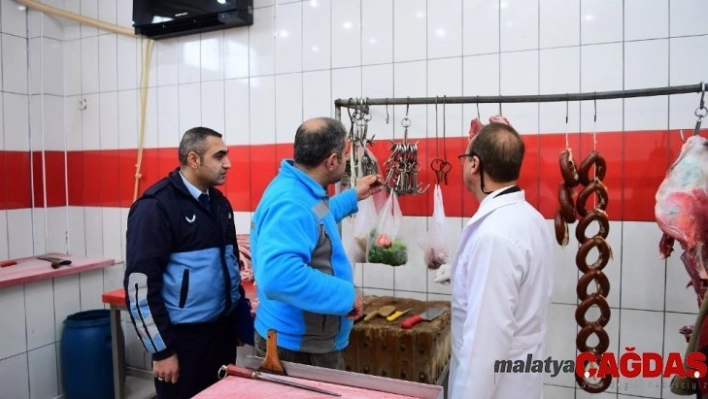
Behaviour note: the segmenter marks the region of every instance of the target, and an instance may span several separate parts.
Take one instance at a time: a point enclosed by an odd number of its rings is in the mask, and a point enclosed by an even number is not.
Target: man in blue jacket
[[[185,132],[179,147],[180,167],[149,188],[132,206],[128,217],[126,267],[124,282],[127,306],[137,333],[146,349],[152,354],[156,391],[159,398],[190,398],[217,381],[217,371],[221,365],[235,362],[237,342],[236,306],[243,294],[238,267],[238,251],[232,207],[226,197],[213,186],[223,184],[231,165],[227,156],[228,150],[219,133],[205,127],[196,127]]]
[[[345,252],[337,226],[341,220],[357,211],[357,201],[365,199],[381,188],[379,175],[362,177],[356,187],[329,199],[327,186],[342,180],[346,163],[347,131],[339,121],[329,118],[316,118],[304,122],[297,130],[294,142],[294,160],[283,160],[278,174],[266,189],[253,216],[250,238],[252,251],[252,260],[259,301],[255,326],[255,351],[258,356],[265,356],[265,338],[269,329],[276,330],[278,339],[278,354],[281,360],[335,369],[344,369],[342,350],[347,346],[353,321],[363,313],[363,300],[354,287],[351,265]]]

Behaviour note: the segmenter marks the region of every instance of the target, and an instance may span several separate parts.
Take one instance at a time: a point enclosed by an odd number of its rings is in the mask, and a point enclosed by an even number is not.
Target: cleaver
[[[431,308],[420,314],[407,319],[401,323],[401,328],[406,329],[410,329],[416,324],[422,321],[431,321],[445,312],[448,309],[441,307],[434,307],[436,308]]]

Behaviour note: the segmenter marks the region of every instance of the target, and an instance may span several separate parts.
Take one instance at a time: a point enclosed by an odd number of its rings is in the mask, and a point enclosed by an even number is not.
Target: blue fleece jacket
[[[278,345],[289,350],[312,353],[325,353],[346,348],[353,323],[345,317],[352,310],[355,297],[352,268],[344,249],[337,225],[345,217],[358,211],[356,190],[348,190],[329,199],[326,190],[304,172],[293,166],[293,160],[283,160],[279,173],[266,189],[253,216],[250,235],[252,261],[259,300],[255,328],[262,337],[267,337],[268,329],[275,329],[278,334]]]

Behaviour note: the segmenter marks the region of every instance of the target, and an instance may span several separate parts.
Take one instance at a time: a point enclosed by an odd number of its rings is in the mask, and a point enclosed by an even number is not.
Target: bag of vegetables
[[[399,237],[400,228],[402,223],[402,215],[395,191],[391,192],[379,215],[376,227],[370,231],[366,257],[368,263],[373,263],[386,264],[392,266],[400,266],[406,264],[408,259],[407,246]]]

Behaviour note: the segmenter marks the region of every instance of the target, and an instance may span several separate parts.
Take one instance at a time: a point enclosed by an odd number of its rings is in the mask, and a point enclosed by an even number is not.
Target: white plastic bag
[[[390,195],[380,212],[378,218],[375,228],[370,231],[367,249],[366,258],[368,263],[373,263],[386,264],[392,266],[397,266],[406,265],[408,258],[408,252],[406,244],[400,238],[400,230],[403,219],[398,200],[395,191],[391,191]]]
[[[425,266],[432,270],[436,270],[442,265],[448,262],[450,251],[447,243],[448,241],[444,207],[441,188],[439,184],[436,184],[434,190],[434,209],[427,234],[423,236],[418,245],[423,249]]]
[[[375,229],[377,222],[377,214],[376,207],[373,196],[369,196],[367,199],[363,200],[358,203],[358,211],[354,217],[352,225],[352,238],[349,244],[348,252],[350,261],[354,263],[362,263],[366,262],[366,254],[369,235],[372,229]]]

